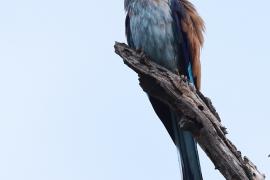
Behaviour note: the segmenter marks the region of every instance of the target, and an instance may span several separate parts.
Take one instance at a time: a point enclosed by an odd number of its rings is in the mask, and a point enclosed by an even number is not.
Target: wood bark
[[[201,92],[197,91],[195,87],[187,81],[185,77],[173,73],[152,61],[143,53],[130,48],[126,45],[122,43],[116,43],[114,47],[117,54],[122,57],[124,63],[132,69],[138,74],[140,85],[145,92],[167,104],[178,113],[184,114],[185,118],[183,118],[179,121],[179,125],[182,129],[189,130],[197,141],[198,143],[224,177],[229,180],[261,180],[265,179],[265,175],[258,171],[257,167],[246,157],[242,157],[241,153],[231,141],[226,136],[227,132],[225,127],[221,123],[220,117],[211,102],[209,98],[205,97]]]

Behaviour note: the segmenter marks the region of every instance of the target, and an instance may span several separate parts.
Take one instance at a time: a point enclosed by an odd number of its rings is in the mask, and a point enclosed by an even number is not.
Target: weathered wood
[[[261,180],[265,179],[264,174],[260,173],[252,162],[249,161],[247,157],[242,157],[241,153],[225,135],[227,134],[226,128],[222,126],[220,118],[210,100],[204,96],[201,92],[197,91],[193,85],[187,82],[186,78],[173,73],[151,61],[141,52],[139,52],[130,48],[126,45],[121,43],[115,43],[115,52],[123,58],[125,64],[135,71],[139,76],[140,85],[144,91],[165,103],[177,112],[185,115],[185,118],[180,119],[179,126],[182,128],[191,131],[199,144],[214,164],[216,168],[221,172],[226,179],[231,180]]]

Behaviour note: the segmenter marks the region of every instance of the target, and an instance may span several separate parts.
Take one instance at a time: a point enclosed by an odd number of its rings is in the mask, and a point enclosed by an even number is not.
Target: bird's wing
[[[182,51],[184,55],[185,60],[184,64],[186,71],[187,76],[193,76],[188,78],[194,82],[197,89],[200,89],[201,83],[201,72],[200,55],[200,51],[203,44],[204,21],[203,21],[192,4],[186,0],[172,0],[173,3],[171,4],[172,14],[174,19],[175,25],[174,29],[175,29],[176,36],[181,45]]]
[[[128,45],[133,48],[134,48],[134,46],[131,34],[130,25],[130,16],[128,11],[126,16],[125,23],[125,31]]]

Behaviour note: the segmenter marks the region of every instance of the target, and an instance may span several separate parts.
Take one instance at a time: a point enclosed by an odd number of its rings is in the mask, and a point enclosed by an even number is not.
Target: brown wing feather
[[[189,43],[190,51],[192,59],[192,65],[193,75],[195,83],[196,88],[200,90],[201,84],[201,71],[200,56],[200,52],[203,45],[204,39],[203,34],[205,29],[204,22],[200,16],[199,15],[195,8],[191,3],[186,0],[179,0],[182,4],[185,11],[185,15],[183,18],[181,23],[183,30],[187,35],[187,36]]]

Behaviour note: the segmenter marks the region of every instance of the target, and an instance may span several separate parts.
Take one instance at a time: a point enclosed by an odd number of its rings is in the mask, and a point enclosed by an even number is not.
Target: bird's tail
[[[178,119],[179,117],[172,111],[171,110],[171,115],[173,130],[174,138],[174,142],[177,147],[178,154],[179,156],[179,160],[181,163],[183,180],[203,180],[202,176],[199,159],[197,147],[197,144],[194,139],[191,133],[187,131],[181,130],[178,124],[179,120]]]
[[[187,131],[183,131],[178,125],[179,119],[180,117],[166,105],[157,99],[150,96],[149,95],[149,99],[157,115],[164,125],[173,141],[177,147],[178,152],[179,156],[179,160],[181,163],[183,180],[203,180],[202,176],[199,160],[197,148],[197,144],[193,138],[191,133]]]

